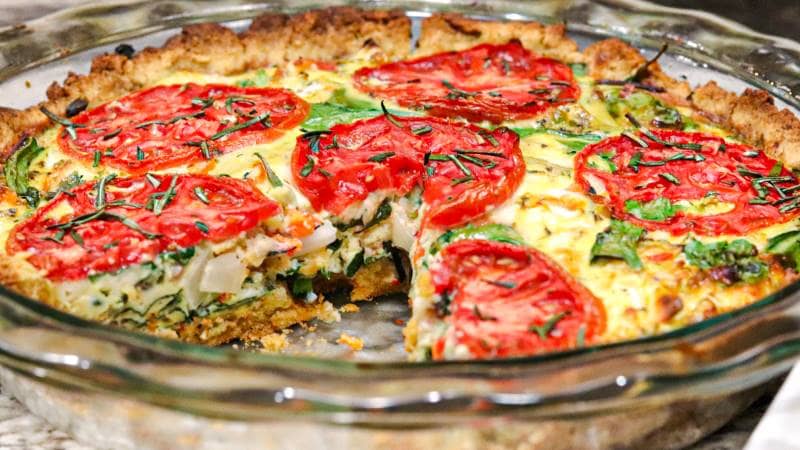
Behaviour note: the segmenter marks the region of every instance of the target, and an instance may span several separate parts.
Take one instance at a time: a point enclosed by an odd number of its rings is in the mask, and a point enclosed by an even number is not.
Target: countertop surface
[[[795,39],[800,39],[800,30],[797,26],[795,19],[800,16],[800,3],[796,0],[658,0],[654,2],[669,6],[705,9],[743,23],[759,31],[782,35]],[[56,430],[41,419],[31,414],[18,402],[0,390],[0,449],[51,450],[96,450],[92,447],[76,442],[63,432]],[[780,383],[774,383],[766,394],[732,422],[694,446],[691,450],[733,450],[742,448],[758,422],[763,415]],[[0,26],[11,24],[39,16],[67,7],[86,3],[86,0],[0,0]],[[759,13],[753,14],[756,9]]]

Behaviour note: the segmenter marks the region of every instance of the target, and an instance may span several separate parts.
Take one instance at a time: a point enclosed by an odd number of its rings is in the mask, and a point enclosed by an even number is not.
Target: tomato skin
[[[607,206],[615,217],[629,221],[650,231],[663,230],[676,236],[691,232],[703,236],[742,235],[767,226],[788,221],[800,214],[800,209],[780,213],[779,205],[750,203],[759,196],[752,182],[754,178],[741,174],[742,169],[766,176],[777,162],[765,154],[745,145],[727,142],[713,135],[680,131],[650,130],[659,140],[679,144],[702,144],[701,150],[682,149],[657,143],[640,132],[636,135],[648,144],[644,149],[629,138],[622,136],[611,137],[586,147],[575,157],[575,175],[577,183],[582,189]],[[710,191],[715,192],[714,197],[721,202],[733,205],[730,211],[709,215],[689,214],[679,209],[672,217],[662,221],[646,220],[626,211],[625,202],[632,199],[641,203],[665,198],[674,203],[683,200],[702,200]],[[698,155],[703,161],[677,160],[658,166],[638,165],[636,171],[629,167],[631,159],[638,151],[643,154],[641,161],[646,163],[662,161],[680,152],[688,156]],[[611,173],[589,165],[590,158],[611,151],[615,154],[610,160],[616,167],[616,172]],[[783,188],[798,184],[798,178],[782,167],[779,176],[792,180],[775,184]],[[609,196],[594,195],[589,179],[593,177],[603,184]],[[770,189],[764,200],[774,202],[780,198],[774,190]],[[661,174],[674,175],[676,183],[665,178]]]
[[[105,206],[105,212],[122,215],[134,221],[141,229],[160,236],[150,238],[117,220],[93,220],[76,226],[71,230],[79,236],[80,244],[69,231],[62,238],[60,243],[49,240],[59,231],[52,226],[95,211],[96,182],[86,183],[74,189],[72,195],[60,194],[25,221],[15,226],[8,238],[6,249],[9,255],[28,251],[27,261],[44,272],[47,278],[56,281],[80,279],[92,274],[113,271],[130,265],[153,260],[157,255],[166,251],[193,246],[204,240],[219,241],[231,238],[256,227],[265,220],[279,213],[281,209],[279,205],[266,197],[252,185],[242,180],[202,175],[176,175],[175,195],[159,215],[144,207],[126,206]],[[168,191],[173,175],[154,175],[161,183],[156,189],[143,177],[122,178],[111,180],[105,190],[107,203],[123,201],[136,205],[146,205],[152,193]],[[196,188],[201,188],[210,203],[206,204],[197,197]],[[50,217],[62,210],[71,211],[63,217]],[[209,229],[206,233],[197,226],[198,220]]]
[[[247,146],[269,142],[303,121],[309,110],[307,103],[287,90],[271,88],[242,88],[217,84],[201,85],[190,83],[185,85],[158,86],[137,92],[81,113],[70,120],[81,127],[75,127],[77,137],[74,141],[63,128],[59,132],[58,141],[60,148],[67,153],[88,162],[95,162],[95,152],[100,152],[99,164],[119,168],[133,175],[206,160],[199,142],[207,141],[211,152],[227,153]],[[271,125],[268,129],[258,123],[214,140],[212,136],[229,127],[246,122],[252,117],[237,115],[237,109],[243,114],[269,114]],[[248,100],[231,103],[231,112],[227,111],[226,99],[239,96]],[[199,101],[191,100],[213,98],[215,103],[204,110]],[[202,116],[185,118],[169,124],[176,117],[202,112]],[[156,120],[163,123],[139,126]],[[224,125],[222,120],[232,120]]]
[[[474,357],[483,359],[527,356],[544,352],[573,348],[579,344],[580,329],[583,328],[583,342],[587,344],[595,341],[605,329],[606,320],[604,306],[596,297],[545,255],[532,248],[485,240],[469,239],[455,242],[442,249],[440,261],[430,267],[435,293],[450,297],[449,312],[443,319],[449,326],[445,335],[434,344],[433,359],[443,359],[445,346],[464,345]],[[542,338],[532,327],[541,326],[555,315],[563,315]]]
[[[376,97],[390,99],[405,107],[424,108],[428,114],[445,117],[460,116],[472,121],[488,120],[495,123],[536,117],[551,108],[576,101],[580,96],[580,90],[569,67],[558,61],[537,56],[527,50],[516,40],[503,45],[483,44],[464,51],[442,53],[416,59],[385,64],[374,68],[364,67],[354,74],[355,86],[362,91]]]
[[[299,137],[292,158],[292,171],[296,184],[317,210],[326,210],[335,215],[340,214],[350,206],[365,199],[371,192],[384,192],[390,195],[403,196],[419,185],[423,188],[423,200],[429,208],[425,223],[438,227],[455,226],[485,214],[488,209],[507,200],[521,183],[525,170],[517,133],[501,127],[490,132],[472,125],[427,117],[393,117],[395,124],[384,116],[374,118],[335,126],[328,133],[305,137]],[[472,180],[458,183],[453,181],[465,177],[463,170],[451,160],[440,161],[428,159],[451,155],[471,172]],[[486,167],[475,165],[476,158],[483,160]],[[467,160],[457,152],[464,151],[485,153],[466,153]],[[415,134],[413,130],[428,129],[425,133]],[[310,167],[310,172],[303,174]]]

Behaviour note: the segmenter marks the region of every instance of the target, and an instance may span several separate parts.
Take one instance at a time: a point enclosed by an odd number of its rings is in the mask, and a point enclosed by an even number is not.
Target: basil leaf
[[[641,269],[643,265],[637,253],[637,247],[644,234],[644,229],[624,221],[612,220],[610,226],[604,231],[597,234],[596,240],[590,251],[590,263],[593,264],[603,258],[622,259],[631,267],[635,269]]]
[[[684,247],[684,254],[689,264],[711,272],[713,278],[726,284],[732,284],[738,281],[743,281],[747,283],[751,283],[759,281],[765,277],[768,271],[766,263],[757,258],[758,251],[753,244],[744,239],[737,239],[730,242],[721,241],[705,244],[692,238]]]
[[[667,198],[660,198],[644,203],[634,200],[629,200],[625,201],[625,210],[638,218],[643,220],[664,221],[676,215],[676,213],[683,209],[678,205],[671,203]]]
[[[442,234],[432,245],[429,252],[434,255],[447,245],[458,240],[469,239],[487,240],[521,246],[525,245],[523,237],[515,230],[510,226],[498,224],[488,224],[480,226],[468,225],[461,228],[449,230]]]
[[[4,176],[7,184],[15,193],[26,201],[30,207],[34,207],[38,204],[40,196],[39,191],[29,185],[28,179],[30,163],[45,149],[39,146],[34,138],[26,138],[19,148],[9,157],[4,166]]]

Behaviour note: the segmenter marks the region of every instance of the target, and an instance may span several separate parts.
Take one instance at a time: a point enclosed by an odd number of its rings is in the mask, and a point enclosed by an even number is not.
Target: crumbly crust
[[[640,67],[647,63],[647,59],[635,48],[616,38],[611,38],[591,44],[584,51],[585,57],[590,76],[595,79],[624,80],[634,75]],[[686,98],[692,93],[688,82],[676,80],[665,73],[657,61],[648,66],[647,75],[641,82],[665,88],[669,96],[668,101],[674,104],[686,104]]]
[[[772,157],[782,161],[786,165],[793,168],[800,168],[800,119],[789,110],[782,110],[775,106],[773,97],[763,90],[747,89],[739,95],[721,88],[716,82],[712,81],[692,91],[687,82],[676,80],[665,73],[657,61],[648,67],[648,75],[642,82],[666,88],[667,101],[673,104],[691,106],[701,115],[712,122],[736,132],[747,143],[763,150]],[[633,75],[647,60],[634,48],[618,39],[608,39],[593,44],[586,48],[584,52],[590,76],[596,79],[610,79],[621,80]]]
[[[482,43],[503,44],[513,40],[518,40],[528,49],[547,57],[551,57],[570,63],[583,61],[583,55],[579,52],[577,43],[566,36],[565,24],[545,25],[535,22],[513,22],[487,21],[470,19],[458,14],[435,14],[423,21],[416,55],[421,56],[440,52],[463,50]]]
[[[774,103],[774,99],[764,90],[746,89],[740,96],[720,88],[715,82],[711,81],[695,90],[691,96],[692,104],[708,118],[713,121],[736,131],[745,141],[763,150],[772,157],[782,161],[788,166],[794,168],[800,167],[800,121],[797,116],[787,109],[780,110]]]

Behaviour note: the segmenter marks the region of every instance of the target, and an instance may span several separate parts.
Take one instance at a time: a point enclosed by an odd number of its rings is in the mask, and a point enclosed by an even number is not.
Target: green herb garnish
[[[540,325],[532,325],[529,327],[529,331],[534,332],[543,340],[546,339],[555,327],[557,323],[561,320],[566,316],[566,312],[561,312],[550,317],[547,321]]]
[[[260,153],[254,153],[260,161],[270,183],[274,187],[279,187],[283,186],[282,181],[272,169]]]

